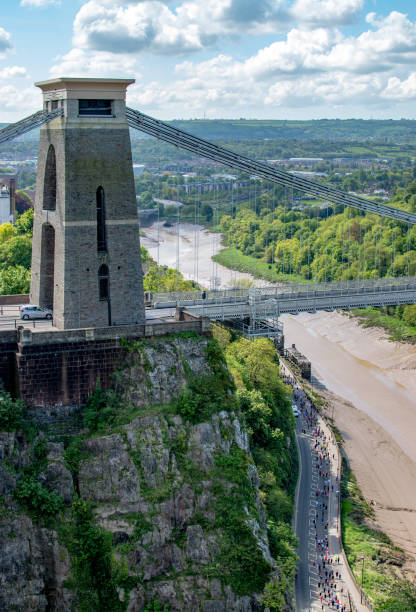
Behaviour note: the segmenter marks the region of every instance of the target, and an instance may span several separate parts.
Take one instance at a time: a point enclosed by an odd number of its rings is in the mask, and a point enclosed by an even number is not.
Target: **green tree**
[[[0,270],[0,294],[4,295],[21,294],[25,294],[29,293],[31,276],[30,270],[20,265],[18,266],[10,267]]]
[[[6,242],[12,237],[16,235],[17,231],[16,229],[11,223],[7,222],[0,225],[0,244],[2,244]]]
[[[3,268],[11,266],[22,266],[25,268],[30,268],[31,262],[31,254],[32,250],[31,237],[27,235],[16,235],[7,240],[6,242],[0,245],[0,268]]]
[[[19,234],[32,235],[33,228],[34,212],[34,208],[30,208],[19,216],[18,214],[16,221],[15,226]]]

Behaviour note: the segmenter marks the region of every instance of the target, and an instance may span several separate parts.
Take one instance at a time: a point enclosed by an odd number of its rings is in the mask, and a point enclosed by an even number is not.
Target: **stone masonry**
[[[125,357],[126,350],[121,339],[137,340],[157,338],[179,333],[192,331],[202,335],[210,335],[210,320],[203,318],[163,322],[144,325],[116,326],[99,328],[64,330],[36,331],[21,329],[0,332],[0,384],[23,400],[32,411],[41,418],[52,410],[56,415],[64,415],[69,407],[79,407],[85,404],[88,396],[92,394],[98,379],[102,388],[107,389],[114,385],[113,375]]]
[[[138,221],[129,132],[125,114],[125,88],[134,81],[117,79],[56,79],[36,84],[43,90],[45,111],[61,107],[64,115],[41,127],[36,195],[32,263],[31,302],[53,308],[55,326],[61,329],[68,329],[144,323],[144,309]],[[80,101],[111,103],[111,115],[81,115]],[[96,228],[100,223],[97,201],[99,189],[103,194],[104,205],[105,247],[100,249]],[[108,269],[109,295],[99,297],[99,269]]]

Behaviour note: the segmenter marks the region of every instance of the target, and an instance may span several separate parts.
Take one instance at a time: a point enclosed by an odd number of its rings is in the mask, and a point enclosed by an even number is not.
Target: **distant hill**
[[[210,140],[248,140],[281,139],[305,141],[316,140],[361,142],[371,140],[382,142],[416,144],[416,120],[401,119],[397,120],[329,119],[300,121],[288,120],[258,120],[254,119],[224,120],[219,119],[211,120],[196,119],[192,120],[173,120],[166,123],[201,137]],[[39,128],[20,137],[21,141],[37,140],[39,136]],[[145,134],[132,130],[132,140],[148,138]],[[6,123],[0,123],[0,129],[6,126]]]
[[[399,143],[416,143],[416,120],[374,120],[348,119],[295,121],[277,120],[196,120],[175,120],[168,123],[174,126],[185,130],[201,137],[213,140],[283,139],[307,141],[307,140],[358,141],[372,140]]]

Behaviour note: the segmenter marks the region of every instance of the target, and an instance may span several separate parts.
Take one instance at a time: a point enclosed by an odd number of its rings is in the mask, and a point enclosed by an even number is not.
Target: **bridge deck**
[[[276,286],[247,290],[237,289],[215,292],[208,292],[203,300],[200,292],[157,294],[153,296],[152,303],[154,309],[181,306],[196,315],[206,316],[214,320],[239,319],[250,318],[259,319],[278,316],[284,313],[291,313],[357,308],[416,303],[416,277],[401,278],[306,285],[296,285]]]

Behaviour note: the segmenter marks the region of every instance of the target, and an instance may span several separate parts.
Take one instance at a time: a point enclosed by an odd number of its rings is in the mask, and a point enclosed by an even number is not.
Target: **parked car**
[[[24,305],[20,306],[20,318],[24,320],[35,319],[46,319],[51,320],[53,316],[52,310],[38,306],[28,304],[30,305]]]
[[[301,414],[300,413],[296,405],[294,404],[292,404],[292,410],[295,417],[297,417]]]

